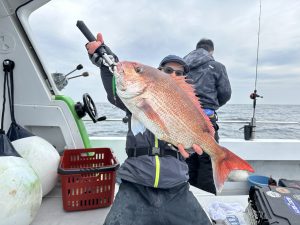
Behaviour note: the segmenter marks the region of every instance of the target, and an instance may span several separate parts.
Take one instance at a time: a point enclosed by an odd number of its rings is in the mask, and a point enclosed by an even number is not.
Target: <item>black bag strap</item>
[[[10,109],[11,121],[11,125],[7,132],[7,136],[11,142],[22,138],[34,136],[33,134],[26,129],[21,126],[16,122],[14,108],[14,77],[13,70],[15,65],[13,61],[12,61],[8,59],[4,61],[6,61],[6,72],[8,77],[6,79],[6,83],[8,92],[8,96]]]
[[[13,61],[7,59],[6,62],[8,64],[7,69],[7,73],[9,74],[9,78],[7,78],[7,82],[8,96],[10,108],[10,112],[11,118],[12,123],[16,123],[14,109],[14,81],[13,70],[15,65]]]
[[[5,156],[10,156],[21,157],[17,151],[16,151],[8,138],[5,134],[4,127],[5,105],[6,103],[6,86],[8,82],[8,78],[11,65],[11,62],[13,61],[8,60],[4,60],[3,63],[4,78],[3,87],[3,105],[1,119],[0,138],[0,157]]]
[[[3,104],[1,118],[1,129],[0,127],[1,132],[4,131],[4,116],[5,112],[6,96],[6,84],[7,76],[8,76],[6,72],[4,73],[3,92]]]
[[[3,86],[3,105],[1,117],[1,129],[0,127],[1,133],[5,133],[4,130],[4,119],[5,113],[6,97],[6,85],[8,77],[9,65],[9,61],[8,63],[5,59],[3,62],[4,79]]]

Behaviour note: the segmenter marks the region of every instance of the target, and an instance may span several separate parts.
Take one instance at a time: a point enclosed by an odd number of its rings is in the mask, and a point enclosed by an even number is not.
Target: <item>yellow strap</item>
[[[155,156],[156,166],[156,171],[155,178],[154,187],[157,188],[158,186],[160,174],[160,160],[158,155]],[[158,140],[156,136],[155,137],[155,148],[158,148]]]
[[[155,137],[155,147],[158,148],[158,140],[156,136]]]
[[[158,186],[160,174],[160,163],[159,156],[157,155],[155,156],[156,164],[156,171],[155,178],[154,187],[157,188]]]

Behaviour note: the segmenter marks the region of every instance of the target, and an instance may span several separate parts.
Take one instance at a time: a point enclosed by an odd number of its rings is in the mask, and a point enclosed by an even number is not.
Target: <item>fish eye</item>
[[[142,73],[143,72],[143,68],[141,67],[135,67],[135,71],[138,73]]]

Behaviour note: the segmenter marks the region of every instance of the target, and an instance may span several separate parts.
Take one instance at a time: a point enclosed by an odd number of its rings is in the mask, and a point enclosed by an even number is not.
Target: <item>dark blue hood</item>
[[[184,59],[189,66],[191,70],[195,68],[197,68],[202,65],[210,61],[212,61],[214,60],[213,56],[212,56],[204,49],[200,48],[193,51],[186,56],[185,55]]]

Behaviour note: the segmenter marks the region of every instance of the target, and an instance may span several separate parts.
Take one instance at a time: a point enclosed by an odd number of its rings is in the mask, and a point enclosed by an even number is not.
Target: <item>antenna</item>
[[[245,126],[244,127],[244,132],[245,138],[246,140],[250,140],[255,138],[256,119],[255,117],[256,107],[256,98],[258,97],[262,98],[264,97],[257,94],[257,89],[258,71],[259,52],[260,41],[260,37],[261,19],[261,0],[260,1],[260,6],[258,22],[258,28],[257,43],[256,60],[255,79],[255,83],[254,92],[250,94],[250,97],[253,101],[253,113],[250,124]]]

